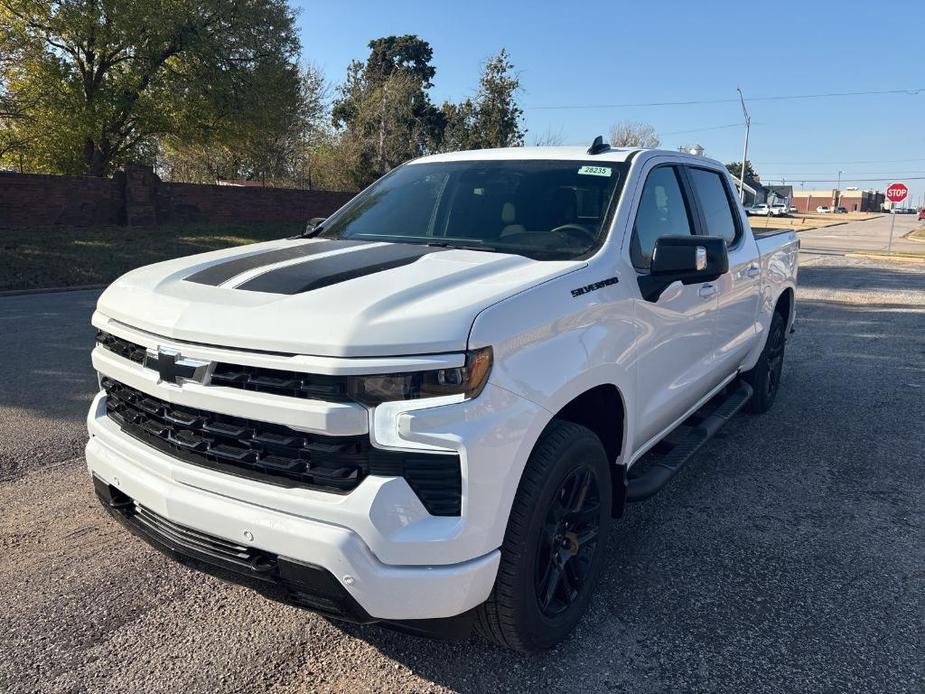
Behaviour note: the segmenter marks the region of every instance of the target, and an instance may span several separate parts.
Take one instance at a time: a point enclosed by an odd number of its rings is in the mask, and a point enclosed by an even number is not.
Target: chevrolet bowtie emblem
[[[186,358],[181,356],[177,351],[159,347],[156,351],[148,350],[145,357],[144,366],[158,372],[160,380],[178,385],[190,381],[204,384],[209,367],[211,362]]]

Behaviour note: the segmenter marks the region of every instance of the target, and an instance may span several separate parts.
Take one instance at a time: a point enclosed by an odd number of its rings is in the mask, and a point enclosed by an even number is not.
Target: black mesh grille
[[[97,342],[107,349],[122,357],[143,365],[146,352],[144,347],[123,339],[102,331],[97,331]]]
[[[209,384],[213,385],[306,399],[315,399],[340,402],[347,401],[346,379],[342,377],[246,366],[220,362],[215,365]],[[143,365],[146,351],[144,347],[102,331],[98,331],[97,340],[102,346],[118,355]]]
[[[105,377],[102,384],[107,393],[107,414],[127,433],[170,455],[190,463],[286,487],[306,487],[341,493],[352,491],[366,475],[403,476],[432,515],[460,515],[461,475],[458,454],[418,454],[383,450],[372,447],[367,436],[335,437],[305,434],[284,426],[239,418],[172,404]]]

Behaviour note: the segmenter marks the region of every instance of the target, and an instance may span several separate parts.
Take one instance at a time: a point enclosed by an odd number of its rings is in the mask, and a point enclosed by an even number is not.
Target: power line
[[[776,172],[770,173],[762,172],[762,175],[769,178],[779,178],[783,177],[790,178],[799,178],[804,176],[825,175],[831,173],[831,171],[801,172]],[[850,174],[863,176],[868,175],[875,175],[884,174],[901,177],[904,172],[886,171],[859,171],[857,172],[845,171],[844,175]],[[913,176],[917,174],[925,173],[922,169],[904,173]]]
[[[717,99],[674,101],[646,102],[615,104],[585,104],[547,105],[525,106],[525,110],[566,110],[630,108],[718,104],[727,103],[738,103],[739,99]],[[916,96],[925,90],[925,86],[921,88],[846,92],[834,92],[810,94],[786,95],[771,95],[752,97],[746,101],[774,101],[811,99],[854,96],[882,95],[901,94]]]
[[[900,177],[903,181],[916,180],[925,180],[925,176],[892,176],[884,178],[852,178],[843,176],[841,180],[846,183],[873,182],[893,181]],[[824,179],[813,179],[803,178],[799,176],[786,177],[793,182],[808,183],[818,183],[835,182],[838,178]],[[773,177],[766,177],[767,180],[773,180]]]
[[[680,134],[691,133],[723,129],[737,127],[741,127],[745,124],[740,122],[741,123],[736,123],[698,128],[689,129],[660,133],[661,136],[668,136]]]
[[[830,165],[834,166],[851,164],[886,163],[903,162],[910,162],[925,161],[925,158],[911,158],[909,159],[893,159],[871,160],[858,160],[850,161],[846,160],[838,161],[807,161],[803,162],[783,161],[761,161],[766,165],[792,165],[796,166],[803,165]]]

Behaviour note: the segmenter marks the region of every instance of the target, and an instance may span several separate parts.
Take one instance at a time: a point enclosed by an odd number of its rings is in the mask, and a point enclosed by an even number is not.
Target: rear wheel
[[[587,428],[570,422],[553,421],[539,440],[528,462],[515,498],[501,551],[501,563],[491,597],[478,609],[476,627],[482,635],[497,644],[520,651],[533,651],[549,648],[567,637],[586,611],[596,581],[602,567],[610,515],[611,492],[608,460],[600,440]]]
[[[776,311],[773,315],[766,344],[754,368],[743,375],[744,380],[750,384],[755,391],[745,410],[753,414],[759,414],[769,411],[775,399],[780,385],[786,340],[786,320],[782,314]]]

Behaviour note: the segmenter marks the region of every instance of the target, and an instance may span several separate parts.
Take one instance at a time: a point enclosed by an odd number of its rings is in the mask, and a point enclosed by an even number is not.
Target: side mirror
[[[320,231],[320,227],[327,219],[323,217],[316,217],[310,219],[307,223],[303,236],[308,237],[313,236]]]
[[[639,276],[639,285],[644,299],[651,302],[656,302],[666,288],[677,280],[687,285],[713,281],[728,271],[728,257],[725,239],[720,237],[700,236],[665,236],[657,239],[653,253],[649,274]]]

